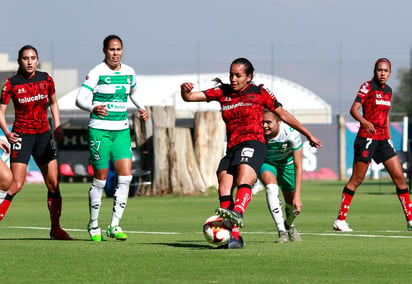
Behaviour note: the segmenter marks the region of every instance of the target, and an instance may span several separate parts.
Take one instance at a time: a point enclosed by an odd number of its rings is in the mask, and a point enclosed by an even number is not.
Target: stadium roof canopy
[[[142,95],[141,100],[147,106],[175,106],[177,118],[192,118],[196,111],[220,110],[220,105],[216,102],[184,102],[180,95],[180,85],[184,82],[191,82],[195,84],[194,90],[205,90],[216,85],[212,80],[217,77],[221,78],[223,82],[228,82],[228,73],[223,73],[219,74],[196,74],[174,75],[137,75],[138,92]],[[274,93],[277,98],[282,104],[284,108],[293,114],[303,123],[331,123],[332,119],[331,106],[319,97],[309,90],[291,81],[278,77],[270,75],[256,73],[253,81],[257,84],[262,84]],[[75,105],[75,99],[78,92],[78,88],[61,97],[58,101],[59,105],[62,112],[72,111],[76,112],[78,109]],[[134,105],[129,101],[129,109],[135,109]]]

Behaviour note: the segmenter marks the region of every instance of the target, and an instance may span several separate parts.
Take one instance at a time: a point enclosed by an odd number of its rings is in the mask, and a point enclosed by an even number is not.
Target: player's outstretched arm
[[[323,146],[321,141],[315,136],[307,129],[291,114],[280,106],[275,109],[275,113],[279,116],[280,119],[292,127],[297,130],[306,137],[309,141],[311,146],[313,147],[320,148]]]
[[[201,91],[193,92],[194,83],[184,83],[182,84],[181,85],[181,95],[183,100],[189,102],[193,102],[206,101],[206,96],[203,91],[202,93]]]

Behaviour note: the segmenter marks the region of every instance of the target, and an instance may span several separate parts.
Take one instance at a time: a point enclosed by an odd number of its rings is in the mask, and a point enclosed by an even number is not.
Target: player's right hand
[[[107,109],[105,105],[98,105],[93,108],[93,113],[97,115],[98,117],[103,118],[103,117],[108,115],[108,113]]]
[[[188,83],[185,83],[181,84],[181,91],[185,93],[188,93],[192,91],[194,86],[194,84],[192,83],[186,82]]]
[[[374,125],[370,122],[368,121],[366,121],[362,123],[363,127],[369,132],[367,133],[374,134],[376,131]]]

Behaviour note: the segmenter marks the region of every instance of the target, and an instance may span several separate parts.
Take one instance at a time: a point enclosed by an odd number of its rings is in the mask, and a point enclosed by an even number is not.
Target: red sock
[[[338,219],[341,220],[345,220],[349,210],[351,202],[355,193],[355,191],[352,191],[350,190],[346,187],[344,187],[342,195],[341,206],[339,212]]]
[[[6,196],[2,203],[0,205],[0,221],[5,217],[6,213],[7,212],[11,202],[13,198],[14,197],[6,193]]]
[[[239,228],[237,226],[233,226],[231,233],[233,237],[237,240],[239,240],[240,234]]]
[[[219,199],[220,203],[220,207],[223,208],[233,210],[234,206],[234,204],[233,197],[231,195],[227,195],[225,196],[220,196]]]
[[[409,194],[408,189],[399,189],[397,188],[396,190],[397,194],[402,206],[407,221],[411,221],[412,219],[412,206]]]
[[[233,210],[234,206],[234,204],[233,197],[230,195],[226,196],[220,196],[219,199],[220,203],[220,207],[223,208]],[[239,228],[237,226],[233,226],[231,231],[231,235],[237,239],[235,240],[239,240],[240,234]]]
[[[48,207],[50,216],[51,224],[51,228],[60,228],[60,224],[59,221],[61,214],[62,203],[62,199],[60,193],[60,192],[54,194],[49,192],[48,195]]]
[[[241,184],[243,185],[239,185],[237,190],[235,202],[234,206],[234,210],[242,214],[243,215],[248,205],[251,200],[252,194],[252,187],[248,184]]]
[[[5,199],[0,205],[0,222],[3,219],[9,207],[11,202],[10,201]]]

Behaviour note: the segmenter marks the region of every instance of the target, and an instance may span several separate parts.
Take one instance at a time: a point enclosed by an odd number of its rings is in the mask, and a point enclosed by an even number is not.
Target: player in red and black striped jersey
[[[353,197],[356,190],[363,181],[371,160],[374,159],[376,163],[383,163],[396,186],[396,191],[404,212],[407,222],[407,229],[412,231],[412,206],[401,164],[393,147],[391,140],[389,113],[391,105],[392,90],[386,83],[390,76],[391,72],[391,64],[389,60],[385,58],[381,58],[376,61],[374,71],[374,78],[362,85],[351,108],[350,113],[356,120],[360,122],[360,127],[354,145],[354,159],[352,175],[343,190],[340,210],[337,219],[333,225],[333,228],[338,231],[352,231],[346,221],[347,214]],[[361,106],[363,109],[363,116],[360,113]]]
[[[390,138],[389,117],[389,111],[391,104],[392,91],[391,87],[384,83],[383,85],[376,80],[372,79],[362,85],[356,97],[355,102],[360,103],[355,105],[354,110],[354,115],[359,114],[357,107],[361,104],[363,111],[363,117],[362,121],[367,120],[360,125],[358,136],[365,138],[370,138],[374,140],[385,140]]]
[[[219,184],[219,191],[220,208],[216,208],[216,214],[232,222],[234,226],[232,230],[232,236],[228,244],[227,248],[243,248],[243,242],[238,227],[243,227],[243,215],[251,199],[252,191],[252,185],[256,182],[258,174],[266,156],[266,148],[263,130],[263,112],[265,108],[275,112],[280,118],[307,137],[313,147],[322,147],[321,141],[313,135],[292,115],[282,108],[275,95],[260,85],[252,84],[254,69],[250,61],[245,58],[238,58],[231,63],[230,70],[230,84],[223,84],[219,79],[215,79],[221,85],[204,91],[193,91],[194,83],[182,83],[181,88],[182,98],[186,101],[217,101],[221,104],[222,115],[226,128],[228,144],[226,154],[220,162],[217,172]],[[235,200],[233,200],[233,190],[236,186],[237,190]]]
[[[228,144],[228,149],[243,142],[253,140],[265,143],[262,125],[262,116],[264,108],[273,109],[277,108],[282,105],[280,104],[272,93],[261,85],[250,84],[242,91],[234,93],[230,85],[222,84],[220,86],[204,91],[207,101],[217,100],[221,106],[223,119],[226,124],[226,129]]]
[[[60,220],[62,201],[58,180],[58,172],[57,155],[47,116],[47,110],[49,103],[54,123],[54,138],[57,142],[62,139],[64,135],[60,125],[60,114],[55,93],[54,83],[52,79],[47,73],[36,70],[39,62],[37,50],[29,44],[19,49],[18,58],[19,68],[16,75],[7,79],[2,90],[0,100],[0,126],[12,147],[10,159],[11,170],[13,175],[13,181],[0,205],[0,220],[3,219],[15,194],[21,190],[26,179],[27,165],[31,155],[40,169],[48,190],[48,207],[50,214],[51,224],[50,237],[54,239],[69,240],[73,239],[60,227]],[[5,115],[10,98],[13,102],[15,111],[15,118],[11,132],[7,126]]]
[[[17,74],[12,77],[8,78],[3,87],[1,98],[1,104],[8,105],[11,99],[12,99],[15,111],[15,119],[13,123],[13,132],[24,134],[42,134],[50,130],[47,115],[48,101],[50,96],[55,96],[55,89],[53,80],[47,72],[36,71],[31,77],[27,78],[21,74]]]

